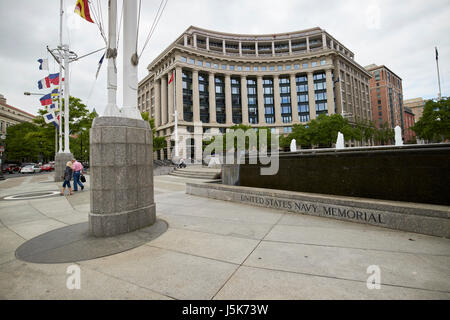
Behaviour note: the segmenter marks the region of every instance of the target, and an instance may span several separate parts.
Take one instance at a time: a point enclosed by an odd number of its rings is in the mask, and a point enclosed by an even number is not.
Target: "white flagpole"
[[[64,88],[64,140],[64,153],[70,153],[69,140],[69,106],[70,100],[69,102],[70,97],[69,92],[70,94],[69,87],[69,78],[70,74],[69,71],[69,46],[64,44],[64,61],[65,65]]]
[[[62,96],[61,94],[63,86],[62,85],[62,61],[60,61],[59,64],[59,72],[60,82],[59,89],[58,102],[60,118],[59,123],[59,144],[58,153],[62,153],[63,152],[62,145],[62,112],[63,108],[62,103]],[[61,48],[62,46],[62,34],[63,14],[63,0],[60,0],[60,38],[59,36],[60,42],[59,44]]]
[[[175,119],[174,120],[174,127],[175,143],[174,148],[175,146],[175,156],[178,157],[179,157],[178,138],[178,115],[176,103],[176,77],[175,70],[174,68],[173,75],[173,79],[174,85],[173,83],[174,92],[174,96],[173,100],[174,106],[174,111],[175,109],[174,115]]]
[[[438,61],[438,54],[437,47],[435,47],[436,59],[437,70],[438,80],[439,91],[438,96],[438,100],[441,100],[441,90],[440,77]]]

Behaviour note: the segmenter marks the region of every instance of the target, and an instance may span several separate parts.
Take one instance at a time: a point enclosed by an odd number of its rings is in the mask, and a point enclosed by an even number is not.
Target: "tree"
[[[374,140],[378,143],[382,145],[385,145],[392,144],[393,138],[394,140],[395,134],[394,129],[390,128],[387,122],[383,123],[385,124],[380,125],[380,128],[375,130],[374,135]]]
[[[156,134],[156,130],[154,122],[154,119],[149,117],[149,112],[145,112],[141,113],[143,120],[148,121],[152,130],[153,142],[153,151],[158,151],[166,147],[166,142],[165,137],[157,137]]]
[[[5,144],[5,149],[6,157],[9,161],[20,162],[28,162],[37,161],[39,156],[39,147],[37,143],[30,138],[26,139],[25,137],[30,134],[39,132],[39,127],[33,123],[24,122],[8,127],[7,130]]]
[[[432,142],[441,142],[450,139],[450,98],[444,98],[439,101],[430,100],[426,102],[422,116],[416,124],[411,128],[419,138]]]

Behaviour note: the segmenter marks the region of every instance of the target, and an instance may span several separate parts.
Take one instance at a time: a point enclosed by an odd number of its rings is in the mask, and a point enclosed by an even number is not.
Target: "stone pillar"
[[[216,114],[216,105],[215,86],[215,77],[214,73],[209,72],[209,86],[208,84],[209,91],[209,109],[210,123],[216,124],[217,123]]]
[[[241,77],[241,98],[242,118],[242,122],[245,126],[249,124],[248,107],[248,102],[247,83],[247,78],[244,74]]]
[[[325,33],[322,33],[322,37],[323,49],[326,49],[327,48],[326,35]]]
[[[163,125],[167,124],[168,119],[167,117],[168,105],[167,86],[167,77],[168,76],[164,75],[160,78],[161,82],[161,125]]]
[[[239,41],[239,56],[242,56],[242,43],[243,42]]]
[[[310,50],[309,37],[306,37],[306,51],[309,52],[310,52]]]
[[[293,123],[297,123],[299,122],[298,111],[297,92],[296,85],[296,79],[295,74],[290,74],[290,81],[291,101],[292,117],[292,121]]]
[[[334,43],[332,38],[330,41],[330,45],[331,49],[334,49]]]
[[[292,42],[290,38],[288,44],[289,42],[289,54],[292,54]]]
[[[315,119],[316,117],[316,112],[314,87],[313,74],[312,72],[308,72],[307,74],[308,80],[308,96],[310,112],[310,120]]]
[[[229,74],[225,74],[225,103],[226,119],[226,123],[227,125],[231,125],[233,124],[232,117],[232,105],[231,86],[231,81],[230,76]]]
[[[179,121],[183,121],[184,117],[183,110],[183,86],[182,71],[182,67],[178,66],[176,68],[175,82],[176,81],[175,85],[176,95],[176,107],[178,114],[178,119]]]
[[[206,50],[210,51],[208,50],[210,50],[209,45],[209,37],[206,37]]]
[[[188,46],[188,41],[186,33],[184,36],[184,46]]]
[[[199,123],[199,125],[194,126],[194,145],[195,161],[198,163],[202,163],[202,158],[203,152],[202,147],[203,129],[201,125],[201,123]]]
[[[73,157],[72,153],[70,153],[58,152],[55,157],[55,161],[54,180],[56,182],[61,182],[64,180],[63,178],[66,165],[67,162],[73,160],[74,157]]]
[[[222,40],[222,48],[223,54],[226,54],[226,44],[225,40]]]
[[[173,81],[169,84],[168,85],[168,123],[172,123],[174,120],[174,81]],[[168,73],[168,79],[170,80],[172,75],[173,69],[172,71]]]
[[[200,122],[200,109],[199,92],[198,71],[193,69],[192,74],[192,89],[193,109],[193,122]]]
[[[272,46],[272,55],[275,56],[275,47],[274,42],[273,40],[271,44]]]
[[[91,181],[89,224],[90,233],[97,237],[107,237],[129,232],[152,225],[156,221],[153,187],[153,169],[152,132],[147,121],[118,117],[101,117],[94,119],[90,134],[90,159]]]
[[[257,78],[257,92],[258,112],[258,124],[266,124],[265,119],[264,100],[263,85],[262,76],[258,75]]]
[[[282,124],[281,113],[280,93],[279,82],[279,77],[278,75],[274,75],[273,79],[273,83],[274,93],[273,92],[274,100],[275,122],[277,124]]]
[[[327,69],[326,72],[326,81],[327,99],[327,103],[328,115],[331,115],[335,113],[334,97],[333,84],[332,74],[331,69]]]
[[[255,45],[255,55],[258,56],[258,43],[256,40]]]
[[[197,35],[195,34],[193,34],[193,47],[196,48],[197,48]]]
[[[157,129],[160,125],[161,127],[161,86],[160,79],[157,79],[155,82],[155,126]]]

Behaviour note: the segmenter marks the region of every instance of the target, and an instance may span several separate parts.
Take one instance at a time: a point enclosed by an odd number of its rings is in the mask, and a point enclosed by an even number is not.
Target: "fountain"
[[[296,140],[294,139],[292,139],[290,145],[290,151],[293,152],[297,151]]]
[[[336,144],[336,149],[343,149],[345,148],[344,141],[344,135],[340,132],[338,132],[338,134]]]
[[[397,125],[394,129],[395,133],[395,146],[403,146],[403,141],[401,132],[401,128]]]

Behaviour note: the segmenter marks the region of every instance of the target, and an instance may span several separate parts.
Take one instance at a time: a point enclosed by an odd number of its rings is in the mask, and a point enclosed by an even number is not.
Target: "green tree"
[[[166,142],[165,137],[157,137],[156,134],[156,130],[154,122],[154,119],[149,117],[149,112],[145,112],[141,113],[143,120],[144,120],[149,122],[152,130],[153,142],[153,151],[157,151],[162,149],[166,147]]]
[[[426,140],[429,142],[441,142],[450,139],[450,98],[447,97],[437,101],[430,100],[426,102],[422,116],[416,124],[411,128],[419,138]]]
[[[389,127],[388,123],[387,122],[381,125],[380,124],[380,128],[376,129],[374,133],[374,140],[378,143],[382,145],[387,145],[392,144],[393,140],[394,140],[395,134],[394,129],[390,128]]]
[[[28,135],[30,138],[30,134],[39,132],[39,127],[33,123],[25,122],[19,124],[7,127],[7,130],[5,142],[5,148],[6,158],[8,161],[21,162],[33,162],[38,160],[39,156],[39,146],[31,139],[24,139]]]

